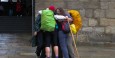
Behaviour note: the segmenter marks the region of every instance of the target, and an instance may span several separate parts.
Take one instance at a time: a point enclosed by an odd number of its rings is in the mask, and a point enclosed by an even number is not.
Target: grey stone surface
[[[98,23],[96,19],[91,19],[93,18],[89,19],[89,26],[96,26]]]
[[[100,2],[101,4],[101,9],[109,9],[109,2]]]
[[[88,22],[89,18],[87,18],[83,17],[82,20],[83,27],[84,25],[85,27],[88,26]]]
[[[94,32],[100,33],[104,33],[105,32],[105,28],[103,27],[94,27]]]
[[[102,34],[97,32],[93,32],[91,33],[90,33],[89,37],[89,41],[92,42],[104,42],[102,43],[107,42],[111,42],[112,36],[113,35],[107,35],[102,33]]]
[[[114,36],[113,34],[112,39],[112,40],[110,41],[115,42],[115,34]]]
[[[85,17],[85,13],[86,15],[85,11],[86,13],[85,9],[80,9],[79,11],[82,18]]]
[[[80,0],[78,1],[85,2],[89,2],[89,0]]]
[[[109,19],[103,18],[101,18],[100,21],[100,26],[109,26]]]
[[[88,0],[91,1],[96,2],[100,2],[100,0]]]
[[[114,22],[115,24],[115,19],[111,19],[101,18],[100,21],[100,25],[103,26],[108,26],[106,27],[111,26],[115,26]]]
[[[87,33],[82,33],[84,34],[79,34],[77,40],[79,42],[85,43],[89,43],[89,39],[87,35],[85,34]]]
[[[51,5],[56,5],[56,7],[60,7],[65,8],[65,3],[63,2],[55,2],[57,3],[53,2],[49,2],[45,3],[45,5],[46,9],[47,8]]]
[[[100,2],[96,1],[98,2],[92,1],[88,1],[90,2],[84,2],[83,5],[84,8],[93,8],[94,9],[99,8],[100,4],[99,6]]]
[[[109,2],[109,9],[115,9],[115,2]]]
[[[91,27],[84,27],[83,26],[82,31],[87,32],[92,32],[93,30],[93,28]]]
[[[92,18],[94,16],[94,12],[93,9],[86,9],[86,10],[85,14],[86,12],[85,16],[89,18]]]
[[[109,26],[107,27],[106,28],[106,33],[109,34],[115,34],[115,27],[113,26]]]
[[[102,45],[107,42],[108,42],[112,43],[112,39],[113,35],[109,34],[104,34],[104,28],[97,27],[99,28],[97,29],[93,28],[93,31],[91,32],[87,31],[83,32],[83,31],[78,34],[78,42],[82,42],[82,44],[85,43],[94,44],[98,45],[102,44]]]
[[[101,0],[99,1],[110,2],[110,0],[109,0]]]
[[[104,18],[105,16],[105,10],[97,9],[94,11],[94,17],[97,18]]]
[[[73,2],[66,2],[68,3],[67,6],[68,9],[83,9],[83,3],[81,2],[77,2],[71,1]]]
[[[106,12],[106,17],[109,18],[115,18],[114,14],[115,16],[115,9],[108,9]]]
[[[110,0],[111,2],[115,2],[115,0]]]

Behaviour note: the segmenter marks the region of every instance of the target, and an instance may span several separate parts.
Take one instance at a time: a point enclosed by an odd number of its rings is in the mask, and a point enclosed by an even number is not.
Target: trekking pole
[[[74,42],[75,49],[77,53],[78,58],[80,58],[77,47],[76,45],[74,36],[72,32],[71,27],[70,30],[73,42]],[[69,26],[70,27],[69,19],[68,21],[67,19]]]

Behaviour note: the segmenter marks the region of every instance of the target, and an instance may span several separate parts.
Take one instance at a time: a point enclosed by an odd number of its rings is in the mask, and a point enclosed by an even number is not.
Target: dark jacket
[[[39,14],[36,19],[34,25],[34,31],[40,32],[38,31],[40,31],[41,21],[41,15]]]

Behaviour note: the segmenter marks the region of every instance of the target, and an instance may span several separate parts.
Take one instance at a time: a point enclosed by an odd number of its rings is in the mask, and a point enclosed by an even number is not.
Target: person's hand
[[[70,21],[69,20],[68,16],[64,16],[66,17],[66,21]]]
[[[66,17],[67,20],[68,18],[68,16],[64,16]]]
[[[67,16],[65,16],[67,21],[70,21],[71,23],[72,19]]]
[[[37,32],[34,32],[34,36],[38,35],[37,34]]]

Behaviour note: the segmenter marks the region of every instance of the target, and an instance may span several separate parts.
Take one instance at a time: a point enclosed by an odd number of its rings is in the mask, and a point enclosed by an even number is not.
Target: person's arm
[[[62,15],[54,15],[54,17],[57,21],[58,20],[66,19],[66,17]]]
[[[66,18],[69,22],[72,22],[73,21],[71,17],[70,19],[67,15]]]
[[[74,21],[73,20],[69,13],[67,11],[66,15],[66,19],[70,22]]]
[[[40,29],[40,25],[41,21],[40,23],[41,17],[41,15],[39,13],[35,21],[34,28],[34,35],[37,35],[37,33]]]

